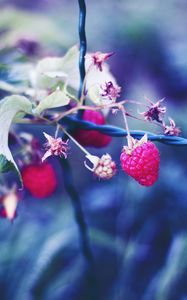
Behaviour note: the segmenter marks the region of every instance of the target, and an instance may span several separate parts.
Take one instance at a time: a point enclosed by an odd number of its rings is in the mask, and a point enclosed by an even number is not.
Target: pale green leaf
[[[79,51],[77,46],[73,46],[73,47],[69,49],[67,53],[62,57],[47,57],[39,61],[36,67],[36,78],[37,86],[40,88],[51,88],[59,82],[67,82],[68,78],[73,78],[75,74],[76,75],[76,79],[77,81],[78,67]]]
[[[65,90],[61,91],[63,90],[56,89],[56,91],[52,93],[48,96],[42,100],[40,102],[36,108],[35,107],[34,113],[36,114],[40,114],[43,110],[47,109],[60,107],[63,106],[68,105],[70,101],[69,97],[67,96]]]
[[[80,82],[80,77],[78,64],[79,60],[79,50],[77,46],[74,46],[68,50],[68,52],[62,57],[48,57],[40,60],[36,68],[36,81],[38,85],[38,88],[52,88],[60,82],[66,83],[67,86],[74,89],[74,90],[78,91]],[[104,104],[101,94],[102,92],[101,86],[105,85],[107,82],[111,81],[115,85],[117,85],[116,81],[114,77],[111,73],[109,67],[105,62],[103,65],[103,72],[100,71],[94,66],[90,68],[91,60],[88,54],[85,59],[86,77],[86,88],[88,92],[88,96],[92,102],[96,105],[100,105]]]
[[[12,96],[5,97],[0,103],[0,172],[6,172],[14,167],[14,168],[19,174],[19,171],[8,146],[8,139],[9,131],[11,124],[13,120],[16,116],[18,114],[21,112],[26,113],[31,113],[32,109],[32,105],[30,101],[25,97],[16,95],[12,95]]]

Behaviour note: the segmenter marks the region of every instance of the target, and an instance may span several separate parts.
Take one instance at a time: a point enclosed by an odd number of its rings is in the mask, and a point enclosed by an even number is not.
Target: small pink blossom
[[[91,58],[93,62],[93,63],[100,71],[104,70],[102,68],[103,63],[110,57],[115,53],[113,52],[107,53],[103,53],[98,51],[98,52],[93,53],[91,54]]]
[[[164,133],[165,135],[176,136],[178,136],[181,132],[180,128],[176,126],[175,122],[172,118],[168,118],[169,120],[170,125],[165,125],[164,121],[163,124]]]
[[[122,88],[117,85],[115,85],[110,81],[108,82],[107,82],[103,85],[101,86],[102,92],[101,91],[101,96],[104,97],[104,98],[109,100],[115,102],[118,97],[120,97],[121,89]]]
[[[164,98],[160,100],[159,100],[155,103],[148,99],[147,99],[150,103],[151,104],[147,106],[148,110],[144,112],[140,113],[144,116],[145,120],[149,121],[153,121],[155,120],[160,123],[162,122],[164,115],[166,112],[166,107],[161,105],[161,103],[164,99]]]
[[[60,156],[61,158],[63,155],[66,160],[67,156],[68,144],[68,140],[66,141],[64,141],[60,138],[55,138],[51,136],[44,132],[44,136],[45,136],[47,140],[47,144],[46,142],[45,146],[47,150],[46,152],[42,158],[42,162],[47,158],[50,156],[54,155],[56,156]]]

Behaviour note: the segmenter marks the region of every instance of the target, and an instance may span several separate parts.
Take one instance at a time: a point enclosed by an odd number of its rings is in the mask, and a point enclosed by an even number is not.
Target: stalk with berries
[[[59,184],[55,169],[51,161],[51,157],[63,160],[71,160],[71,145],[73,144],[77,147],[77,151],[82,151],[86,157],[80,164],[93,174],[93,180],[111,180],[115,176],[124,176],[124,181],[131,180],[125,175],[128,175],[137,181],[137,183],[145,187],[151,186],[159,180],[159,168],[162,168],[162,158],[157,147],[153,142],[157,141],[172,145],[187,145],[187,139],[180,136],[181,130],[170,116],[166,118],[167,111],[165,98],[154,102],[147,98],[135,100],[125,99],[123,89],[118,84],[109,67],[109,60],[113,58],[114,52],[107,53],[99,51],[86,53],[85,18],[85,1],[79,1],[80,7],[80,47],[76,46],[71,47],[63,57],[45,57],[31,63],[27,70],[24,80],[20,83],[19,88],[14,84],[1,81],[0,87],[8,95],[0,101],[0,141],[1,203],[1,215],[13,219],[17,214],[17,207],[20,201],[24,198],[24,194],[19,195],[19,189],[26,191],[36,198],[43,199],[50,197],[54,194]],[[158,129],[156,133],[143,131],[135,129],[129,129],[128,122],[129,117],[142,122],[148,122]],[[124,147],[118,157],[118,161],[114,161],[110,152],[111,145],[115,143],[114,136],[123,139]],[[40,140],[30,132],[21,128],[26,124],[40,128],[42,135]],[[119,127],[109,123],[111,115],[113,120],[122,114],[125,126]],[[14,170],[15,180],[10,186],[4,181],[4,174]],[[11,208],[11,214],[8,207],[11,201],[5,201],[10,193],[16,200]],[[12,139],[14,147],[9,148]],[[18,132],[12,125],[17,124]]]

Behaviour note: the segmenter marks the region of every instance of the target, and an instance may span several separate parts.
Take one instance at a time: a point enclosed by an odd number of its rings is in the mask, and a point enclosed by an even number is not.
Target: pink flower
[[[164,133],[165,135],[176,136],[178,136],[181,132],[180,128],[178,126],[177,128],[175,122],[172,118],[168,118],[169,120],[170,125],[165,125],[164,121],[163,124]]]
[[[161,105],[161,103],[164,99],[164,98],[160,100],[159,100],[155,103],[154,104],[151,100],[147,99],[150,103],[149,107],[148,105],[148,110],[144,112],[141,113],[147,121],[152,121],[156,120],[157,122],[161,123],[165,113],[166,113],[166,107]]]
[[[68,142],[68,140],[63,142],[61,138],[54,138],[46,133],[44,131],[44,136],[46,137],[47,141],[47,143],[45,145],[47,150],[43,157],[42,158],[42,162],[47,158],[52,155],[58,156],[62,157],[63,155],[65,159],[67,158]]]
[[[117,85],[115,85],[114,85],[111,81],[107,82],[103,85],[101,87],[102,91],[101,96],[108,100],[116,102],[116,98],[120,97],[121,89],[122,88]]]
[[[93,63],[101,72],[102,70],[102,66],[103,62],[104,62],[115,53],[113,52],[108,53],[104,53],[97,51],[99,52],[92,53],[91,56]]]

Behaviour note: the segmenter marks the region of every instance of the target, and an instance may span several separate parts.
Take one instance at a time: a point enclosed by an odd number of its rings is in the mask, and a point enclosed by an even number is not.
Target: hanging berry
[[[55,191],[57,187],[57,177],[53,167],[50,163],[46,162],[42,163],[32,164],[24,166],[21,172],[22,177],[24,186],[31,194],[33,196],[42,199],[51,196]]]
[[[73,135],[78,142],[82,145],[86,147],[87,146],[93,147],[100,148],[107,146],[111,141],[112,139],[110,136],[103,134],[98,131],[94,130],[87,130],[79,129],[75,131]],[[95,124],[100,125],[104,125],[105,123],[105,119],[102,113],[98,111],[90,110],[85,110],[83,114],[82,119],[85,121],[89,121],[94,123]]]
[[[120,155],[121,164],[123,171],[136,180],[140,184],[144,186],[151,186],[157,181],[158,177],[160,158],[159,152],[155,144],[147,140],[147,134],[139,141],[134,139],[130,137],[131,141],[128,145],[123,148],[121,156]]]

